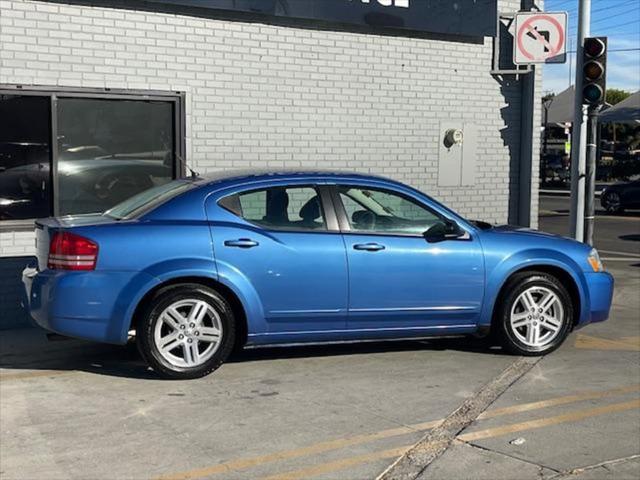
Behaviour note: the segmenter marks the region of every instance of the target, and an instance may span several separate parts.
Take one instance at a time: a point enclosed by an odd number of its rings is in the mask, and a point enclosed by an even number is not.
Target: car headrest
[[[321,210],[319,198],[315,196],[305,203],[305,204],[300,210],[299,214],[302,219],[306,221],[313,221],[321,217]]]
[[[369,228],[373,226],[375,220],[375,216],[372,212],[364,210],[359,210],[352,213],[352,220],[353,224],[358,226],[361,228]]]

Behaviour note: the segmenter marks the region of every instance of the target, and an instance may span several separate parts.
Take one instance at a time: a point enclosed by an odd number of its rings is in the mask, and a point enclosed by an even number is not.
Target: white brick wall
[[[187,159],[198,172],[247,167],[311,167],[336,168],[384,174],[418,187],[467,216],[494,222],[507,222],[510,193],[517,196],[517,173],[510,168],[519,154],[520,84],[511,78],[499,83],[491,74],[492,41],[488,38],[481,44],[317,30],[225,21],[168,14],[21,0],[0,0],[0,83],[85,87],[100,87],[181,91],[186,93],[187,121]],[[438,147],[444,132],[438,131],[441,119],[478,123],[480,134],[477,180],[473,188],[437,188]],[[33,252],[31,233],[0,233],[0,255],[11,256]],[[519,0],[500,0],[500,12],[518,10]],[[532,217],[537,219],[537,186]]]
[[[35,236],[33,232],[29,231],[8,231],[4,232],[0,231],[0,256],[13,257],[32,255],[35,255]]]

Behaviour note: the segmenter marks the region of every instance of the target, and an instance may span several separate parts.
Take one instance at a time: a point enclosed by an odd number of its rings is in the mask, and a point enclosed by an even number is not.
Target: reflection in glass
[[[173,105],[169,102],[72,98],[59,98],[57,111],[58,133],[58,151],[59,207],[61,215],[102,212],[142,191],[172,180],[174,156]]]
[[[48,97],[13,95],[0,95],[0,220],[18,220],[49,216],[51,212],[50,173],[49,164],[50,160],[49,121],[50,102]]]
[[[340,187],[340,196],[352,230],[357,231],[384,233],[391,233],[407,235],[420,235],[442,219],[436,213],[408,198],[393,192],[372,189]]]

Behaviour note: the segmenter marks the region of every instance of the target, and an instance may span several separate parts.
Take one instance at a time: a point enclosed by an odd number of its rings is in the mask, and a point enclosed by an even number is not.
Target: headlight
[[[600,272],[604,271],[604,267],[602,262],[596,249],[595,248],[590,251],[588,256],[587,259],[594,272]]]

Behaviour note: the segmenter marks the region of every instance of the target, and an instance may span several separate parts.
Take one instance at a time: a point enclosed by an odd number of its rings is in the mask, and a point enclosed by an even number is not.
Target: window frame
[[[172,180],[186,176],[185,156],[186,152],[186,128],[185,93],[168,91],[73,87],[8,84],[0,84],[0,95],[35,96],[49,98],[49,129],[50,155],[49,159],[50,191],[50,216],[59,216],[59,192],[57,139],[58,135],[57,114],[58,98],[78,98],[102,100],[123,100],[156,101],[168,102],[172,104],[173,114],[173,126],[174,160],[172,172]],[[36,218],[15,220],[0,220],[0,231],[28,231],[33,229]]]
[[[215,201],[216,206],[248,225],[267,232],[292,233],[327,234],[340,234],[341,230],[339,225],[337,213],[332,200],[330,191],[326,185],[310,182],[304,182],[302,183],[289,183],[268,185],[254,186],[244,189],[236,190],[223,195]],[[318,230],[298,228],[271,228],[264,225],[258,224],[238,215],[221,204],[223,200],[231,196],[249,194],[256,192],[264,191],[273,188],[311,188],[315,190],[320,200],[320,205],[326,228],[322,230]]]
[[[438,218],[444,220],[451,220],[433,208],[403,192],[384,186],[373,186],[348,182],[350,183],[333,184],[331,190],[331,196],[342,234],[349,235],[360,235],[386,237],[409,238],[418,238],[424,240],[424,234],[416,234],[392,232],[384,232],[353,230],[351,227],[351,222],[348,216],[340,195],[340,188],[354,188],[378,191],[383,193],[390,194],[400,197],[421,207],[428,211]]]

